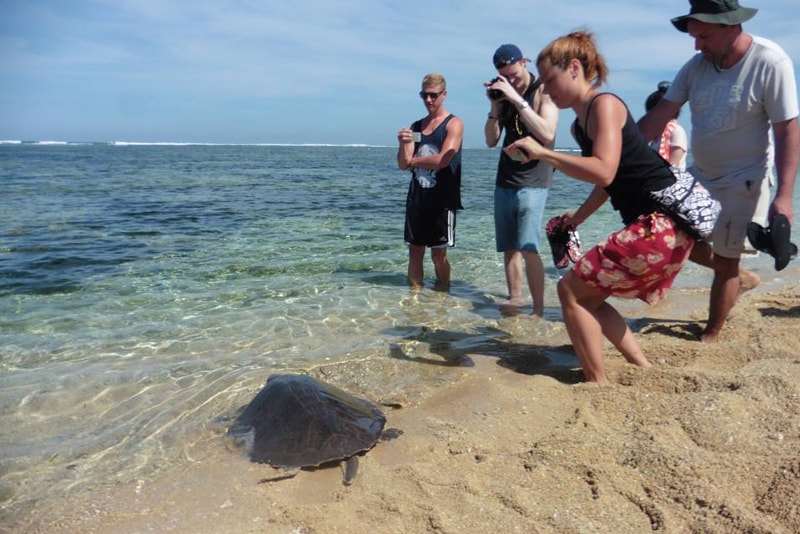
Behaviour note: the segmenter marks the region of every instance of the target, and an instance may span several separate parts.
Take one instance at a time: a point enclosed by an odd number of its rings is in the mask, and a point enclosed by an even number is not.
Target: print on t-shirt
[[[428,189],[433,188],[437,185],[436,172],[435,170],[416,167],[415,166],[414,171],[418,184],[424,189]],[[416,153],[416,157],[423,157],[433,155],[438,153],[438,149],[434,145],[428,144],[420,144]]]

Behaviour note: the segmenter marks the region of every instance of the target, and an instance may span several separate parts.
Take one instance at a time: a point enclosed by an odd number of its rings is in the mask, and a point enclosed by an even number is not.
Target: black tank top
[[[435,171],[427,169],[414,168],[409,186],[407,198],[407,206],[419,209],[448,209],[455,210],[462,209],[460,193],[461,183],[461,148],[460,146],[447,167]],[[415,146],[415,155],[422,156],[439,153],[447,136],[447,125],[454,115],[450,114],[429,135],[421,134],[421,140]],[[422,120],[418,120],[412,124],[411,129],[415,132],[421,132]]]
[[[617,172],[612,183],[605,188],[610,198],[613,207],[620,212],[623,222],[627,225],[634,221],[641,215],[660,210],[658,204],[650,199],[648,193],[662,189],[675,183],[675,177],[670,168],[670,164],[649,146],[626,106],[627,118],[622,130],[622,140],[621,155]],[[573,124],[573,130],[583,156],[592,156],[593,142],[580,126],[577,117]],[[591,107],[597,97],[606,94],[620,98],[612,93],[600,93],[594,97],[587,108],[586,121],[587,131]]]
[[[540,168],[536,168],[540,160],[532,160],[526,163],[518,162],[510,158],[504,150],[500,150],[495,185],[499,187],[518,189],[525,187],[550,188],[552,181],[552,169],[548,168],[543,164]],[[526,125],[519,116],[519,112],[515,106],[504,99],[501,104],[499,119],[505,133],[502,146],[504,148],[521,138],[530,135],[535,138],[528,130]],[[528,88],[522,96],[533,109],[536,92],[542,81],[531,73],[531,82]]]

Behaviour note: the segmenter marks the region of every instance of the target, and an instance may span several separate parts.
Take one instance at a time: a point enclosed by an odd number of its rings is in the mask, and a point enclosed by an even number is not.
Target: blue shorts
[[[540,248],[540,238],[543,216],[548,193],[548,188],[538,188],[526,187],[519,189],[496,187],[494,194],[494,211],[496,242],[496,251],[518,250],[538,252]]]

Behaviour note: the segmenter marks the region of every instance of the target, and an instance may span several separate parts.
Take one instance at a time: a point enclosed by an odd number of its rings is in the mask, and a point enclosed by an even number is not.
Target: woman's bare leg
[[[574,349],[583,368],[586,382],[609,383],[605,370],[603,352],[603,336],[607,337],[629,362],[642,366],[649,365],[632,333],[621,316],[614,307],[606,302],[607,296],[601,292],[585,284],[573,271],[569,271],[558,283],[558,293],[567,330]]]

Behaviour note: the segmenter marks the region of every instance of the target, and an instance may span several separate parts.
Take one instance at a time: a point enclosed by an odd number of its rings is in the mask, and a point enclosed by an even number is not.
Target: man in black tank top
[[[450,265],[446,256],[447,248],[455,245],[456,210],[462,209],[460,197],[461,173],[461,149],[463,134],[463,121],[445,109],[445,100],[447,95],[445,78],[439,74],[433,73],[423,77],[422,90],[419,94],[428,112],[427,116],[413,123],[410,128],[402,128],[397,135],[399,144],[397,158],[399,168],[412,173],[406,200],[406,211],[404,237],[409,248],[408,280],[411,288],[417,290],[423,287],[423,266],[426,247],[430,248],[438,287],[449,287],[451,275]]]

